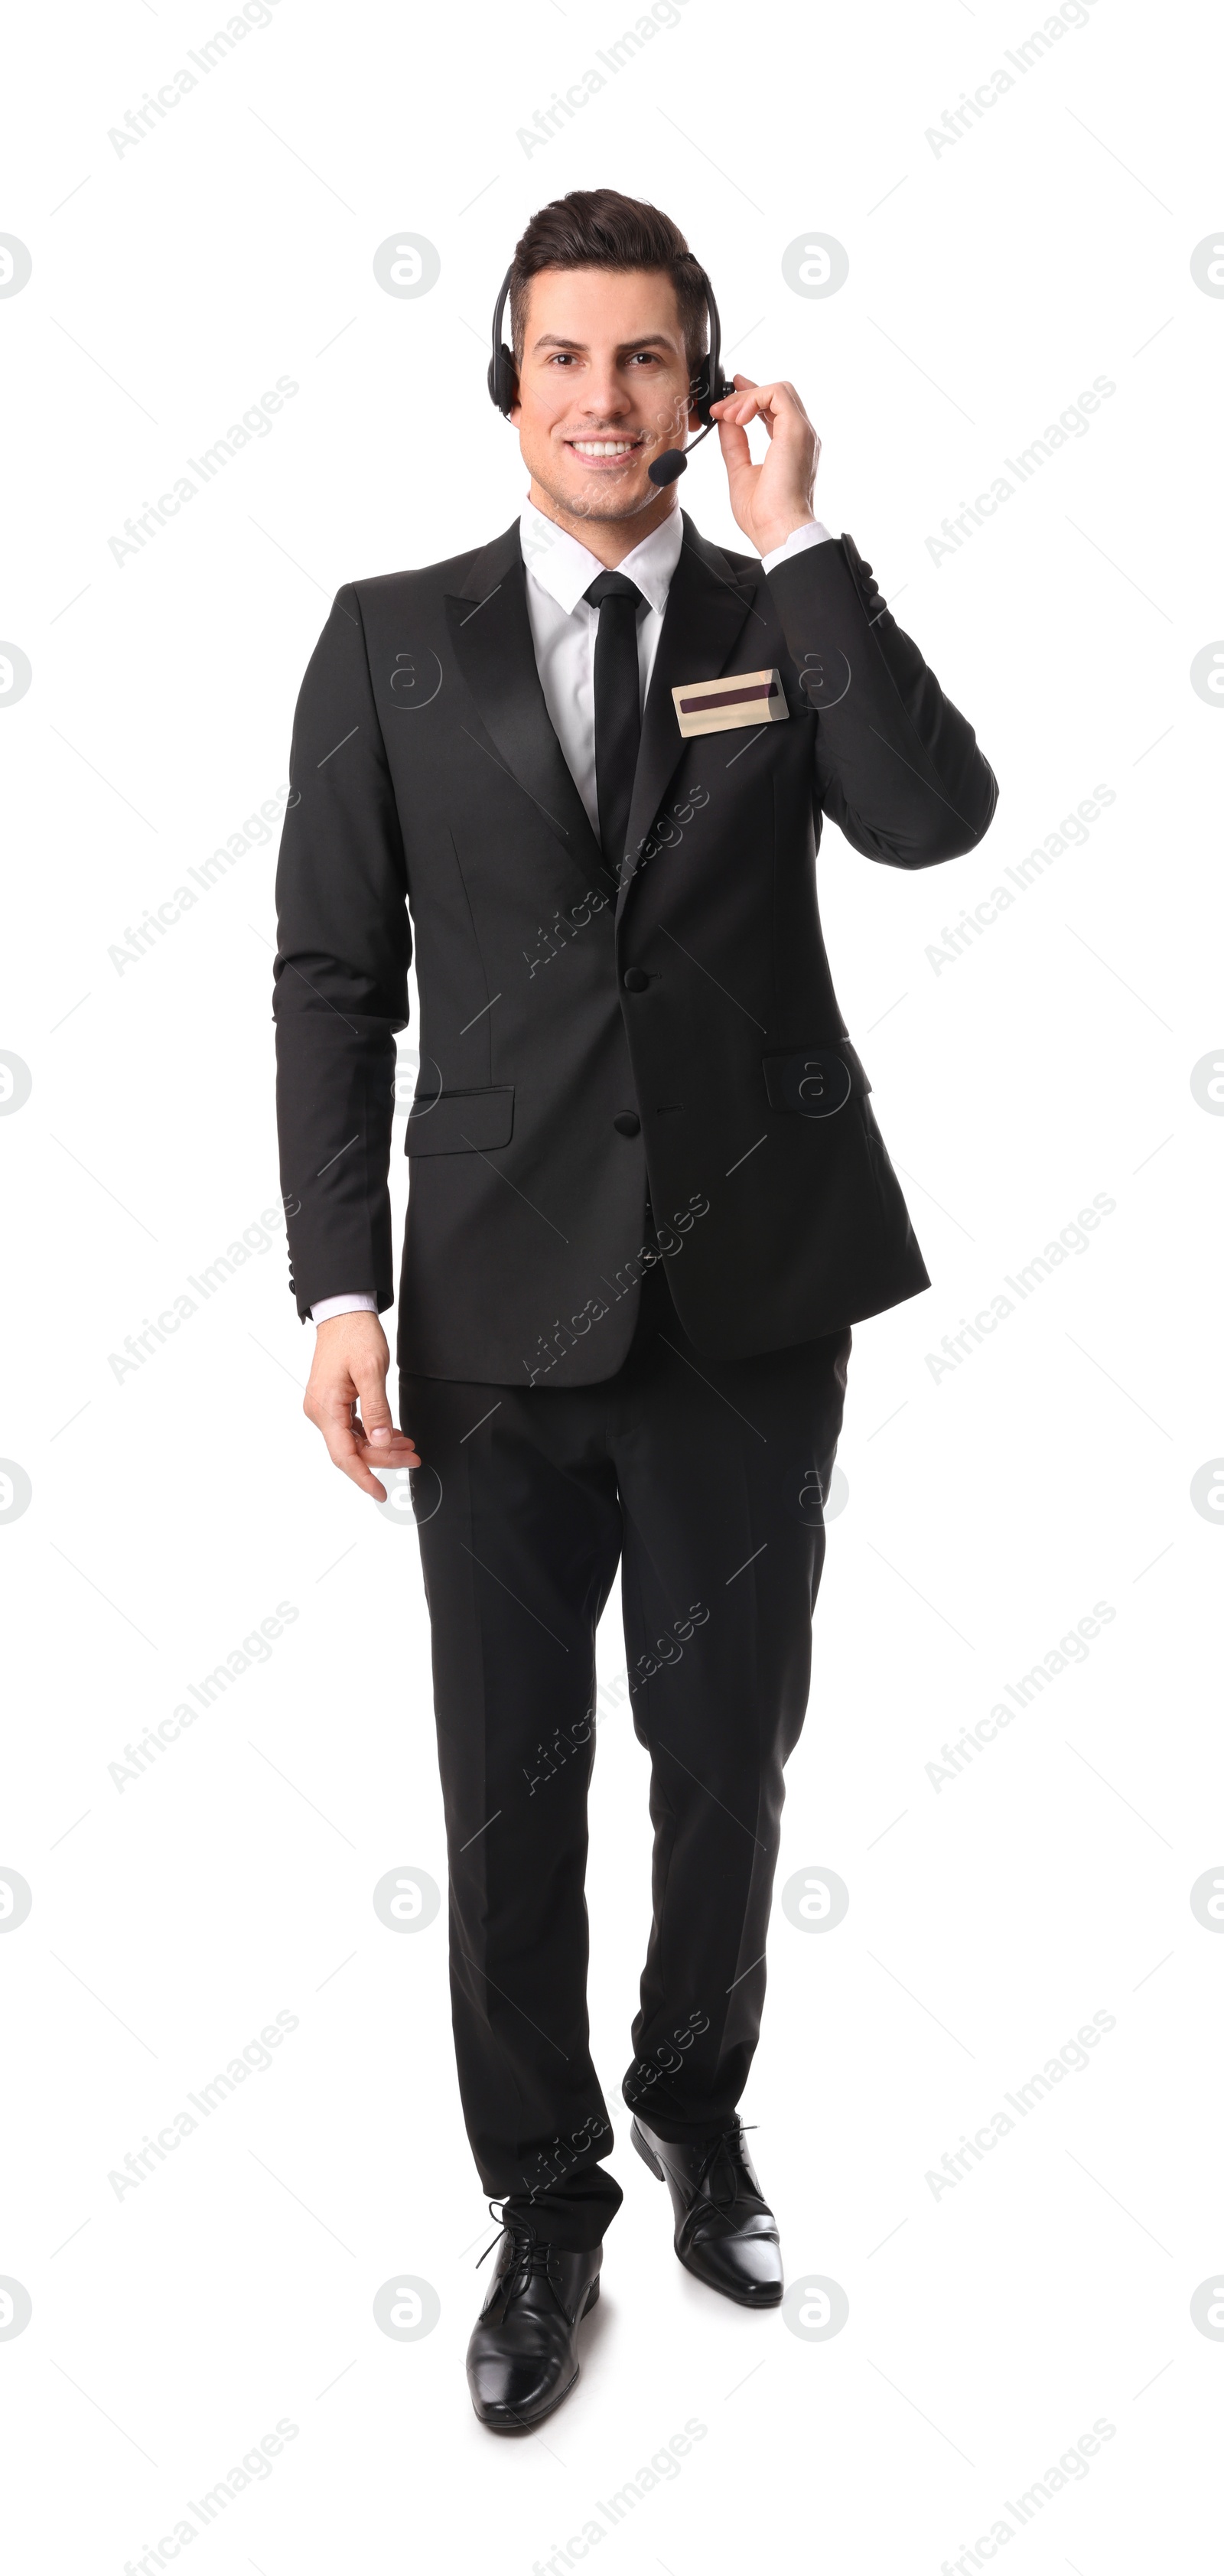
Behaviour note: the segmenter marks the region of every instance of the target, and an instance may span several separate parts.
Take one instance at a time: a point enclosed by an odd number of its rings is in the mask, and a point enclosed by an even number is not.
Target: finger
[[[757,389],[751,380],[738,377],[735,380],[736,392],[724,398],[721,404],[711,405],[711,417],[719,417],[728,424],[734,422],[743,425],[751,421],[757,410]]]
[[[366,1446],[349,1419],[350,1408],[346,1404],[342,1414],[329,1406],[318,1422],[332,1463],[362,1490],[380,1500],[386,1500],[385,1490],[378,1486],[364,1460],[363,1451]]]
[[[794,386],[784,380],[764,385],[736,377],[737,394],[727,399],[725,410],[728,417],[748,423],[754,417],[760,417],[772,435],[772,424],[787,414],[811,432],[811,424]]]
[[[317,1382],[313,1377],[307,1389],[303,1407],[307,1417],[319,1431],[331,1455],[335,1454],[337,1447],[347,1446],[351,1431],[354,1388],[346,1370],[343,1380],[338,1383]]]
[[[771,398],[770,408],[775,418],[779,420],[788,415],[804,430],[815,437],[815,433],[803,402],[793,384],[786,380],[782,380],[765,389]]]
[[[414,1444],[401,1434],[394,1434],[391,1442],[375,1451],[369,1446],[358,1425],[348,1437],[347,1444],[338,1442],[331,1452],[333,1462],[360,1490],[381,1504],[388,1499],[386,1487],[379,1480],[379,1474],[386,1475],[398,1470],[419,1470],[422,1462]]]
[[[331,1462],[362,1491],[379,1501],[387,1500],[386,1489],[379,1484],[364,1462],[363,1445],[350,1427],[327,1426],[323,1432]]]
[[[346,1470],[353,1481],[379,1503],[388,1500],[387,1489],[379,1480],[379,1475],[388,1475],[395,1470],[419,1470],[422,1462],[414,1444],[404,1435],[394,1433],[390,1444],[375,1451],[365,1442],[359,1425],[353,1435],[354,1447],[351,1461]]]
[[[773,407],[770,397],[775,389],[754,387],[738,393],[727,401],[725,416],[727,421],[746,428],[756,419],[762,419],[772,435]]]
[[[385,1501],[388,1495],[371,1469],[419,1468],[421,1462],[414,1444],[396,1429],[387,1397],[385,1367],[373,1353],[361,1353],[351,1371],[360,1406],[360,1419],[352,1419],[350,1463],[346,1472],[378,1501]]]
[[[368,1441],[381,1451],[387,1450],[395,1429],[386,1393],[385,1370],[372,1353],[361,1352],[350,1366],[360,1406],[361,1424]]]
[[[304,1407],[308,1417],[320,1432],[332,1463],[367,1492],[375,1492],[374,1481],[361,1459],[359,1442],[353,1424],[355,1390],[347,1369],[340,1383],[313,1385],[308,1389]],[[378,1498],[385,1499],[380,1488]]]
[[[356,1423],[353,1427],[353,1438],[357,1456],[366,1467],[417,1469],[422,1463],[412,1436],[393,1430],[390,1440],[374,1451],[366,1440],[361,1425]]]
[[[755,386],[755,380],[741,374],[736,374],[732,380],[737,394],[729,395],[721,402],[710,405],[712,414],[717,414],[719,411],[729,409],[736,399],[736,395]]]
[[[720,419],[717,424],[720,448],[729,476],[732,480],[746,471],[752,471],[751,452],[746,429],[727,419]]]

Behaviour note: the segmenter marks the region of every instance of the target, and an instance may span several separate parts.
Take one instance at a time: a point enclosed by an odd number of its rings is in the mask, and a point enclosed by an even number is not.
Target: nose
[[[624,418],[630,407],[630,397],[613,369],[593,373],[584,390],[582,407],[585,417],[595,426],[611,424]]]

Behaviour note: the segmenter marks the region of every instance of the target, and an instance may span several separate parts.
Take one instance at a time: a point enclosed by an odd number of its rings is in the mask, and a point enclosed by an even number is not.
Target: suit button
[[[627,1137],[632,1137],[640,1134],[641,1122],[639,1116],[633,1112],[625,1112],[615,1116],[612,1123],[617,1132]]]
[[[630,967],[623,976],[623,984],[626,989],[635,993],[644,992],[648,987],[651,977],[639,967]]]

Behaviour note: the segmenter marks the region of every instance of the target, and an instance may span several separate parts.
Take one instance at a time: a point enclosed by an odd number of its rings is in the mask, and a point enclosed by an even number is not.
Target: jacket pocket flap
[[[409,1157],[490,1150],[505,1146],[510,1141],[513,1123],[514,1086],[493,1087],[418,1095],[409,1114],[404,1151]]]
[[[848,1040],[841,1039],[831,1045],[818,1045],[762,1059],[768,1099],[772,1108],[815,1118],[831,1117],[851,1096],[862,1097],[872,1088],[859,1058]]]

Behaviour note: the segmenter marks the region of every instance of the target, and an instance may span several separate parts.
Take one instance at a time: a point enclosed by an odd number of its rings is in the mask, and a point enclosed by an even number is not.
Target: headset
[[[704,426],[687,451],[674,447],[664,451],[647,468],[649,478],[659,489],[670,485],[686,470],[690,453],[717,425],[711,418],[711,404],[730,397],[735,391],[734,383],[722,375],[720,318],[714,293],[706,272],[693,262],[704,291],[709,321],[709,348],[691,388],[690,400]],[[504,416],[509,417],[517,395],[517,370],[512,350],[502,339],[503,320],[514,271],[508,268],[495,305],[492,328],[492,351],[486,380],[491,400]]]

